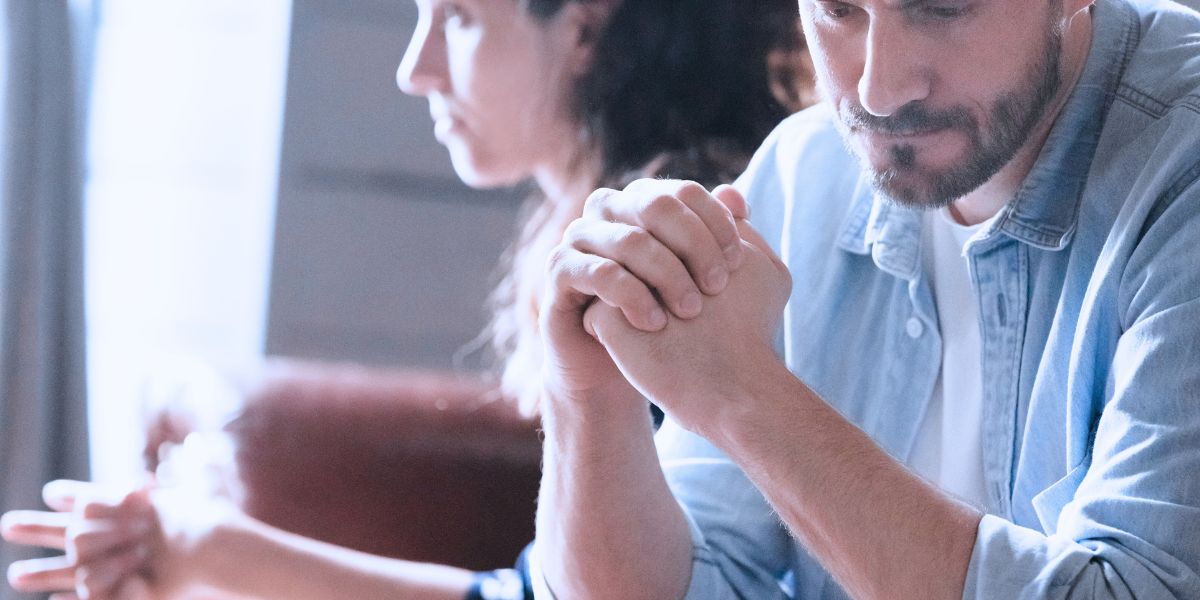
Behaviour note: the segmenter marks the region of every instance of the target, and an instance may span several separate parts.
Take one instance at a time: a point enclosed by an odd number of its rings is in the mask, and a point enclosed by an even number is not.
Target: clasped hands
[[[641,179],[620,192],[600,189],[587,200],[583,216],[571,224],[549,259],[549,278],[540,321],[546,345],[545,381],[548,403],[586,404],[650,398],[686,428],[703,433],[742,398],[748,382],[765,361],[776,361],[772,342],[792,286],[786,267],[747,222],[747,203],[735,188],[723,185],[710,193],[697,183]]]
[[[548,283],[541,310],[541,328],[546,341],[545,384],[549,401],[581,406],[626,402],[644,412],[644,397],[655,401],[683,426],[703,434],[745,395],[746,384],[766,362],[776,360],[771,344],[792,284],[786,268],[746,221],[747,206],[739,191],[725,185],[711,192],[694,183],[642,179],[620,192],[602,189],[588,198],[583,217],[572,223],[550,257]],[[96,494],[98,486],[76,482],[52,482],[43,492],[48,505],[57,512],[15,511],[4,516],[2,531],[9,542],[66,550],[64,556],[17,563],[9,571],[10,582],[21,591],[54,591],[53,600],[91,599],[146,600],[176,596],[206,561],[203,541],[222,518],[212,504],[193,506],[203,494],[157,503],[154,496],[171,492],[142,490],[113,497]]]

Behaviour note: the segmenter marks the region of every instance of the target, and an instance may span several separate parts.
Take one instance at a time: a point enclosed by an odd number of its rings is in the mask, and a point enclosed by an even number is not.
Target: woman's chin
[[[518,184],[527,177],[523,175],[485,168],[475,161],[466,160],[460,160],[452,154],[452,163],[456,174],[461,181],[469,187],[481,190],[508,187]]]

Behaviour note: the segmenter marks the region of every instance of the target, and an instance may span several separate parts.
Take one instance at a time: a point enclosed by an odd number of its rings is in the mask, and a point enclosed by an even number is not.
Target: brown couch
[[[540,443],[535,422],[522,416],[481,379],[444,373],[375,369],[358,366],[275,360],[246,386],[244,406],[225,428],[235,439],[237,469],[245,491],[243,506],[250,515],[279,527],[333,543],[383,555],[482,569],[509,566],[532,537],[536,490],[539,475]],[[153,468],[161,441],[180,440],[200,422],[194,408],[168,404],[156,407],[150,415],[147,461]]]

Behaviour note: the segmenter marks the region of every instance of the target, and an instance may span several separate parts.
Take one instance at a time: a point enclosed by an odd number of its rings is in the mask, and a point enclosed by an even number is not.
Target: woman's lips
[[[447,138],[459,132],[462,127],[462,123],[460,119],[448,115],[435,118],[434,129],[435,138],[440,142],[445,143]]]

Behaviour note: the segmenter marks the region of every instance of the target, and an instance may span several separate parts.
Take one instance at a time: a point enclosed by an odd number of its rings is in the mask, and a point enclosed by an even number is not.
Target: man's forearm
[[[981,514],[976,510],[944,494],[891,458],[860,430],[846,420],[779,364],[764,377],[756,377],[745,392],[753,408],[721,423],[713,441],[738,462],[793,532],[855,598],[960,598]]]
[[[657,459],[649,415],[644,401],[628,402],[624,399],[613,402],[599,401],[585,411],[570,407],[547,406],[543,419],[546,434],[542,484],[537,521],[537,551],[547,583],[560,599],[578,598],[669,599],[684,595],[691,573],[691,537],[682,511],[668,488]]]
[[[201,582],[234,594],[267,598],[287,598],[295,600],[317,600],[341,598],[374,598],[438,600],[463,600],[473,580],[473,573],[458,568],[380,557],[317,541],[277,529],[246,517],[221,527],[215,532],[205,559],[205,572]]]

